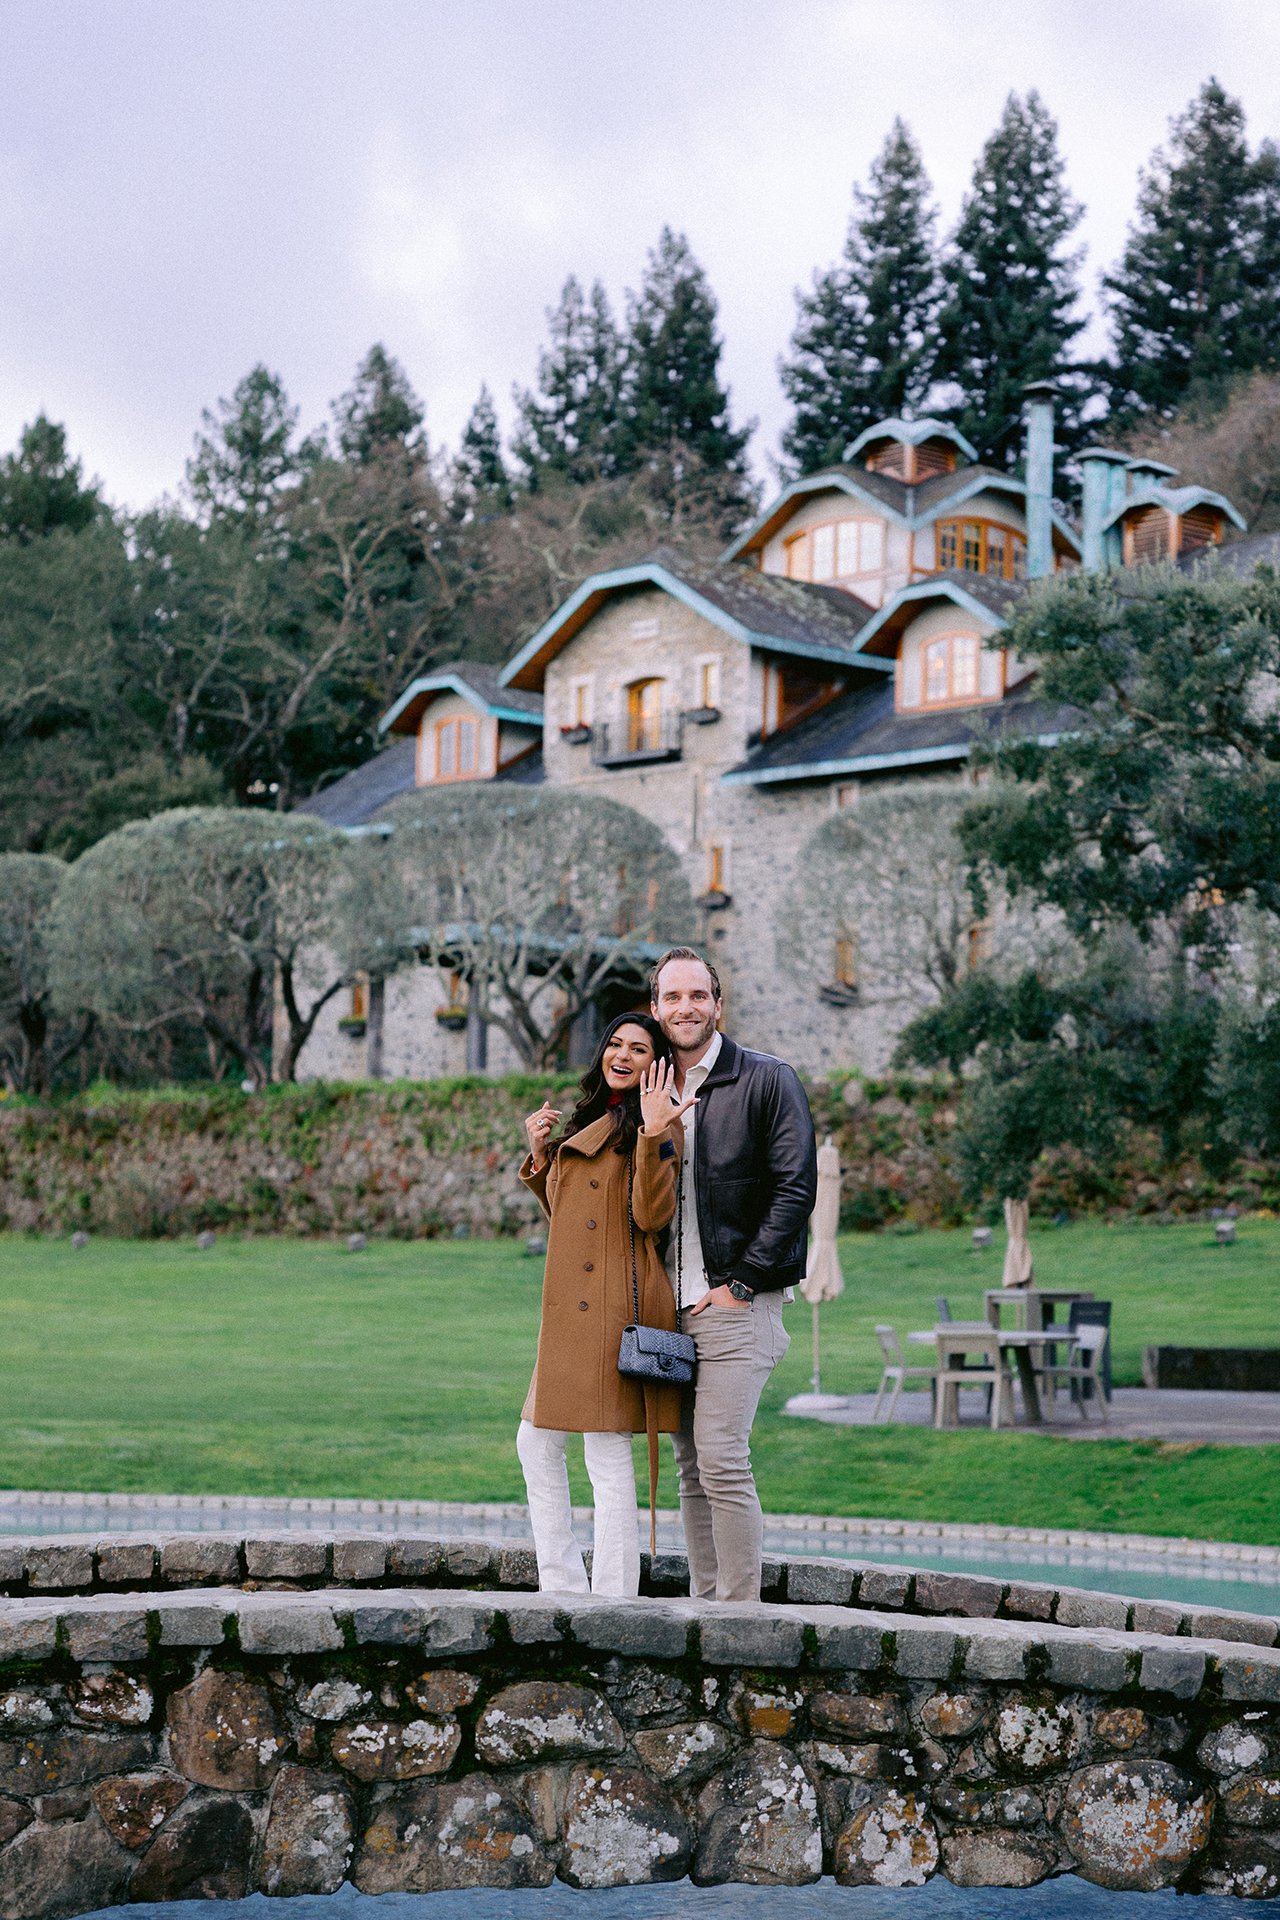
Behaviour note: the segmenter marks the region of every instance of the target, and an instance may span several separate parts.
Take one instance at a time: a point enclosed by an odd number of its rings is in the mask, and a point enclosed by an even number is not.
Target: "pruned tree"
[[[135,822],[95,843],[69,870],[52,916],[50,973],[56,1005],[143,1032],[186,1024],[201,1030],[209,1043],[211,1063],[231,1060],[256,1087],[273,1077],[273,1007],[278,996],[280,1019],[274,1078],[290,1080],[319,1013],[363,963],[359,879],[346,836],[305,815],[274,816],[255,809],[186,809]]]
[[[478,1018],[502,1031],[521,1059],[539,1070],[557,1059],[572,1025],[611,985],[641,981],[651,945],[688,938],[695,918],[689,888],[674,852],[652,821],[613,800],[571,791],[494,786],[468,786],[410,795],[388,810],[412,943],[423,960],[466,978]]]
[[[803,848],[778,913],[776,939],[779,965],[813,992],[836,986],[867,1000],[927,1005],[954,988],[987,950],[994,929],[976,916],[969,890],[967,858],[957,832],[968,795],[956,783],[914,782],[870,789],[817,828]],[[1010,921],[1003,915],[999,935],[1005,952],[1025,951],[1029,930]]]
[[[49,973],[49,938],[51,913],[66,870],[63,861],[48,856],[16,853],[0,855],[0,1079],[11,1092],[42,1094],[50,1088],[60,1068],[84,1045],[94,1025],[91,1014],[62,1024],[56,1021],[51,1004]]]

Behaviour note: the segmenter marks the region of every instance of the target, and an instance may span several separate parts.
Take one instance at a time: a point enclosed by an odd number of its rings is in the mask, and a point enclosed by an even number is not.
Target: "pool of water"
[[[1070,1544],[1064,1539],[933,1538],[907,1533],[844,1532],[787,1518],[765,1516],[766,1555],[823,1556],[1064,1585],[1203,1606],[1280,1615],[1280,1563],[1225,1559],[1208,1544],[1201,1553],[1193,1543],[1143,1551],[1122,1545]],[[126,1505],[119,1499],[43,1503],[31,1496],[9,1501],[0,1492],[0,1535],[204,1532],[248,1534],[300,1531],[375,1532],[529,1542],[528,1512],[521,1506],[424,1503],[239,1502],[200,1497]],[[659,1549],[683,1549],[678,1515],[659,1516]],[[574,1525],[584,1545],[590,1544],[590,1515],[578,1511]]]
[[[837,1920],[840,1915],[852,1920],[1219,1920],[1280,1914],[1280,1900],[1250,1901],[1204,1896],[1190,1904],[1173,1892],[1137,1895],[1108,1892],[1070,1875],[1028,1890],[956,1888],[938,1877],[917,1889],[841,1888],[828,1879],[808,1888],[729,1887],[695,1888],[689,1883],[582,1893],[558,1885],[542,1891],[363,1896],[348,1887],[335,1895],[136,1905],[127,1910],[139,1920]]]

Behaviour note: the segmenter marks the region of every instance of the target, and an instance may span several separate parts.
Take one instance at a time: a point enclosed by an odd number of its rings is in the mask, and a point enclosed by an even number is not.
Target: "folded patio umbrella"
[[[1029,1204],[1027,1200],[1006,1197],[1003,1203],[1007,1240],[1001,1284],[1007,1288],[1020,1288],[1034,1285],[1033,1261],[1029,1238]]]
[[[836,1242],[839,1219],[840,1185],[840,1163],[838,1150],[829,1135],[817,1154],[817,1192],[815,1206],[810,1222],[811,1239],[806,1273],[799,1290],[813,1307],[813,1358],[812,1391],[820,1394],[819,1339],[819,1308],[822,1301],[836,1298],[842,1293],[844,1285]]]

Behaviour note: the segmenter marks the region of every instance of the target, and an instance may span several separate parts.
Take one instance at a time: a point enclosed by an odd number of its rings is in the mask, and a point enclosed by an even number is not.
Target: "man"
[[[698,1358],[696,1383],[686,1396],[683,1427],[674,1439],[693,1596],[724,1601],[759,1600],[762,1557],[762,1515],[750,1462],[750,1432],[763,1386],[789,1345],[781,1314],[782,1291],[805,1274],[807,1223],[816,1199],[816,1142],[807,1101],[794,1070],[777,1058],[742,1048],[717,1030],[723,1003],[717,971],[691,948],[677,948],[662,956],[650,977],[652,1010],[675,1051],[677,1099],[697,1098],[684,1115],[684,1153],[677,1213],[666,1258],[672,1279],[679,1278],[684,1330],[694,1337]]]

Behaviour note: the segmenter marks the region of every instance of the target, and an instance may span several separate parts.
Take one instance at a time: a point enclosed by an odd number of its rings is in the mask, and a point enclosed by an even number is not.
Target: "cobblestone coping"
[[[261,1515],[286,1525],[292,1517],[305,1522],[330,1515],[335,1521],[398,1521],[408,1530],[444,1520],[476,1523],[480,1530],[511,1525],[522,1533],[527,1529],[527,1507],[516,1503],[294,1499],[208,1495],[171,1495],[15,1490],[0,1490],[0,1511],[63,1509],[128,1513],[159,1510],[206,1515],[230,1512]],[[767,1528],[808,1536],[824,1534],[843,1541],[865,1538],[949,1542],[972,1546],[976,1541],[1013,1548],[1034,1546],[1108,1553],[1142,1554],[1157,1558],[1280,1568],[1280,1546],[1110,1532],[836,1516],[786,1514],[765,1516]],[[659,1514],[659,1524],[680,1525],[675,1511]],[[575,1518],[590,1518],[590,1509],[575,1509]]]
[[[532,1549],[514,1544],[375,1533],[123,1533],[0,1538],[0,1593],[15,1601],[69,1593],[146,1593],[198,1586],[300,1589],[406,1586],[532,1590],[538,1585]],[[1122,1596],[1066,1586],[818,1557],[775,1557],[765,1562],[762,1596],[766,1602],[984,1620],[1014,1621],[1230,1641],[1270,1648],[1280,1643],[1280,1621],[1273,1616]],[[675,1552],[642,1557],[642,1594],[655,1599],[688,1593],[687,1558]]]

